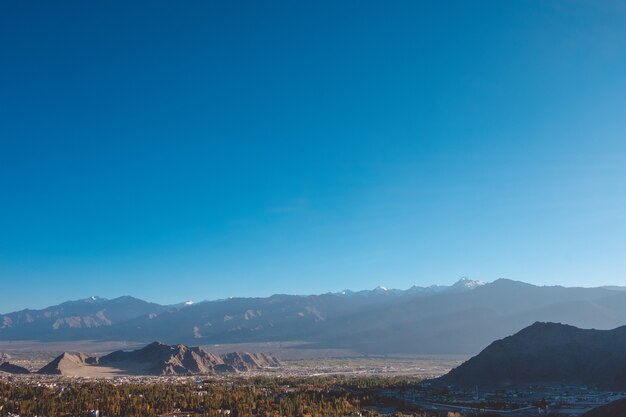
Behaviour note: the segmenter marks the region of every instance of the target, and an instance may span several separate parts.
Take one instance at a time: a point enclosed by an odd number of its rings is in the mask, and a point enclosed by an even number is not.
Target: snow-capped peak
[[[376,292],[387,292],[388,290],[387,288],[381,285],[377,286],[374,290]]]
[[[183,305],[190,306],[194,304],[194,302],[190,300],[183,303],[185,304]]]
[[[453,283],[453,287],[458,288],[473,289],[477,288],[486,284],[485,282],[478,280],[473,280],[467,277],[462,277],[462,278],[458,280],[454,285]]]

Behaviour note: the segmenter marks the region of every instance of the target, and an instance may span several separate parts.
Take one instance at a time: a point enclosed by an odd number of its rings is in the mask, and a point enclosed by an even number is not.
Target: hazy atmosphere
[[[474,0],[462,1],[378,0],[290,1],[188,0],[61,1],[7,0],[0,2],[0,417],[626,417],[626,2],[619,0]]]
[[[484,2],[477,8],[474,2],[69,2],[39,3],[8,1],[0,5],[0,312],[45,306],[95,295],[111,298],[126,294],[161,303],[283,293],[306,294],[385,287],[406,289],[413,285],[452,284],[463,276],[490,282],[502,277],[543,285],[591,286],[626,283],[626,76],[626,7],[620,1]]]

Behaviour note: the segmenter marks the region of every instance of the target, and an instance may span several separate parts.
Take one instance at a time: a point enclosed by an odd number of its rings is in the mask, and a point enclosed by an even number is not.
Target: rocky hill
[[[41,374],[57,374],[70,376],[79,375],[87,375],[92,371],[98,372],[103,369],[113,370],[117,374],[150,375],[182,375],[205,374],[216,372],[242,372],[280,366],[279,361],[274,357],[260,353],[255,354],[243,352],[228,353],[223,355],[216,355],[197,347],[189,347],[185,345],[167,345],[156,341],[142,348],[132,351],[116,351],[101,357],[90,357],[84,354],[63,353],[37,372]]]
[[[117,351],[102,357],[99,362],[102,365],[106,365],[128,370],[137,373],[145,372],[147,374],[155,375],[200,374],[211,372],[215,370],[215,366],[223,363],[220,357],[196,347],[189,347],[180,344],[173,346],[163,344],[158,342],[154,342],[141,349],[129,352],[123,351]]]
[[[65,352],[39,370],[37,373],[51,375],[66,375],[77,371],[85,366],[92,365],[96,365],[98,361],[96,357],[90,357],[83,353],[73,353]]]
[[[1,362],[0,360],[0,372],[3,372],[13,374],[29,374],[30,372],[29,370],[25,368],[18,365],[12,364],[8,362]]]
[[[597,330],[581,329],[564,324],[538,322],[511,336],[494,342],[477,355],[432,383],[440,385],[453,385],[467,387],[501,387],[532,384],[576,384],[595,385],[609,389],[626,389],[626,325],[612,330]]]

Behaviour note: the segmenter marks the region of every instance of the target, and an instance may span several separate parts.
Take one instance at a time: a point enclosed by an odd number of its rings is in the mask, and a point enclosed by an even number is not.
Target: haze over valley
[[[303,296],[295,295],[276,295],[264,298],[238,298],[165,306],[126,296],[110,300],[96,297],[67,302],[41,310],[26,310],[0,315],[0,340],[50,342],[93,341],[147,343],[157,340],[172,344],[185,343],[195,345],[256,345],[276,348],[284,343],[283,351],[308,349],[313,356],[358,355],[474,355],[494,340],[508,336],[537,321],[563,323],[583,328],[612,329],[626,323],[626,290],[621,287],[573,288],[557,286],[538,286],[501,278],[489,283],[463,278],[451,286],[412,287],[406,290],[387,289],[383,287],[356,292],[350,291]]]
[[[392,0],[290,1],[212,0],[48,1],[0,0],[0,417],[626,417],[626,0],[424,1]]]

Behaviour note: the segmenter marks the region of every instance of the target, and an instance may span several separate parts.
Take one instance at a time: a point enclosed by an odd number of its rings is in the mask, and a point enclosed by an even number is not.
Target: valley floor
[[[89,410],[101,410],[100,416],[123,417],[147,416],[158,417],[244,416],[248,417],[299,416],[374,417],[387,416],[452,417],[499,416],[503,417],[560,416],[577,417],[594,408],[625,397],[626,393],[603,391],[583,386],[530,386],[498,391],[452,390],[431,387],[419,378],[407,376],[330,375],[302,377],[278,375],[223,375],[175,377],[121,377],[102,379],[31,375],[10,376],[0,374],[0,416],[17,416],[28,417],[39,415],[58,417],[69,415],[93,416]]]

